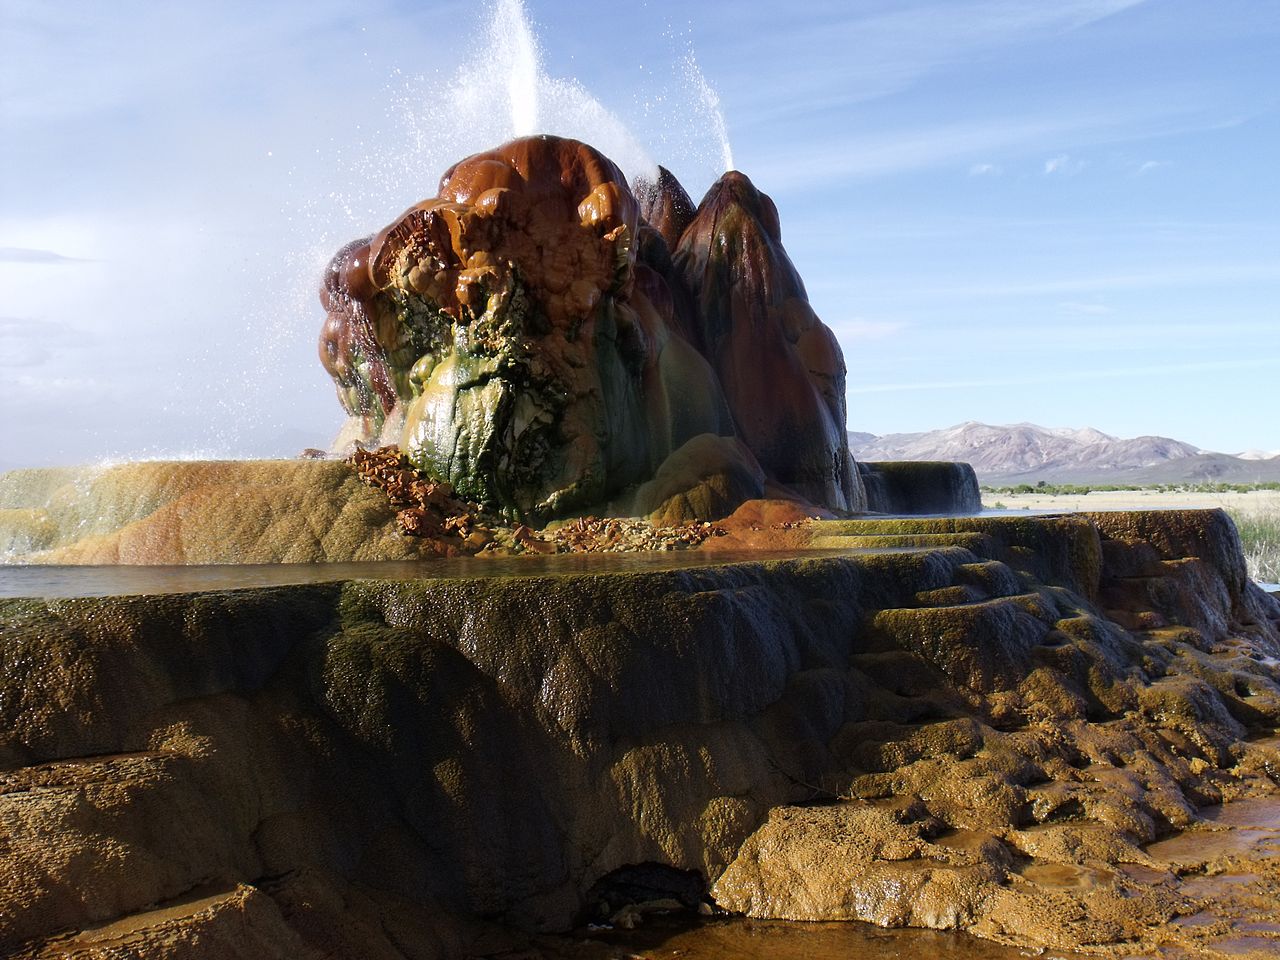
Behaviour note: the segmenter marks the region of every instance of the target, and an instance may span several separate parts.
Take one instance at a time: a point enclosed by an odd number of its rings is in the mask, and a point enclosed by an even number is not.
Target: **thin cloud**
[[[772,55],[780,61],[806,62],[810,69],[790,72],[789,83],[771,86],[767,102],[756,101],[752,120],[769,124],[778,113],[794,116],[799,109],[819,111],[893,95],[955,65],[987,57],[996,51],[1068,33],[1142,5],[1146,0],[990,0],[963,2],[947,0],[871,16],[859,16],[849,11],[850,4],[817,4],[808,17],[795,15],[780,23],[772,6],[755,13],[757,29],[770,38]],[[743,76],[725,85],[759,89],[753,77]]]
[[[1244,282],[1280,282],[1280,263],[1262,261],[1255,262],[1178,266],[1166,270],[1107,275],[1074,277],[1019,283],[997,284],[980,284],[940,287],[918,292],[949,299],[968,297],[983,298],[1083,294],[1093,291],[1139,289]]]
[[[84,335],[65,323],[10,316],[0,316],[0,367],[9,369],[38,367],[54,359],[55,355],[63,353],[67,347],[84,341]]]
[[[1072,176],[1082,171],[1087,162],[1072,159],[1070,155],[1064,153],[1046,160],[1044,164],[1044,174],[1048,176],[1055,175]]]
[[[980,163],[970,166],[968,173],[970,177],[993,176],[999,176],[1004,172],[1001,166],[989,163]]]
[[[1061,308],[1066,312],[1074,314],[1093,316],[1109,315],[1115,313],[1114,308],[1103,304],[1071,301],[1061,304]]]
[[[1069,142],[1092,147],[1219,130],[1237,123],[1206,117],[1177,106],[1137,106],[1102,117],[1095,113],[1073,115],[1006,117],[966,123],[948,123],[886,130],[872,135],[853,135],[834,140],[826,131],[820,148],[802,149],[806,143],[802,138],[752,158],[751,172],[754,182],[784,185],[772,192],[807,189],[814,183],[829,183],[841,179],[865,179],[969,162],[989,162],[978,158],[994,154],[1032,156],[1049,146]],[[1045,175],[1074,175],[1084,169],[1088,162],[1061,153],[1045,160]]]
[[[81,258],[66,256],[52,251],[19,247],[0,247],[0,263],[56,264],[89,262]]]
[[[1191,362],[1104,369],[1085,369],[1056,373],[1040,372],[1033,376],[960,380],[906,382],[848,387],[846,393],[851,394],[1011,387],[1035,385],[1045,383],[1065,383],[1083,381],[1119,379],[1142,376],[1162,376],[1171,374],[1252,369],[1280,366],[1280,357],[1260,359]]]
[[[1170,161],[1164,161],[1148,160],[1139,165],[1135,173],[1136,176],[1143,176],[1157,169],[1170,165]]]
[[[853,319],[848,321],[832,323],[833,327],[842,341],[851,341],[855,340],[868,341],[882,340],[892,337],[907,328],[908,324],[901,321],[884,321],[860,319]]]

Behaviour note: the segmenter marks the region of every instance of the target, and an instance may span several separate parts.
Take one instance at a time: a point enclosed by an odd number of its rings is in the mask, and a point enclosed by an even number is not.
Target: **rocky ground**
[[[784,500],[750,500],[730,514],[666,511],[650,519],[584,517],[561,521],[539,530],[506,521],[454,496],[452,489],[410,469],[393,449],[359,454],[351,461],[322,460],[177,462],[147,462],[95,467],[27,469],[0,475],[0,563],[169,565],[188,564],[321,563],[374,560],[414,560],[464,556],[669,550],[699,547],[718,550],[802,548],[807,536],[796,529],[813,516],[831,516],[826,511]],[[696,489],[684,500],[688,509],[720,502],[712,489],[704,498]]]

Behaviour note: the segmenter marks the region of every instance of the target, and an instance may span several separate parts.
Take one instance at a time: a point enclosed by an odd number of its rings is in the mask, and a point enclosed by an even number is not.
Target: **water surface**
[[[0,598],[35,597],[54,598],[170,594],[369,579],[397,580],[556,576],[645,572],[717,566],[726,564],[903,552],[902,547],[773,551],[682,551],[473,557],[431,560],[346,562],[311,564],[286,563],[150,566],[138,565],[0,565]]]

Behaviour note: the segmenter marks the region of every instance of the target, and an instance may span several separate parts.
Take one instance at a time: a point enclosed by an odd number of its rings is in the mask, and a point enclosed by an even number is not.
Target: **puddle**
[[[1208,911],[1201,911],[1191,915],[1178,917],[1171,921],[1174,926],[1190,928],[1209,926],[1221,922],[1220,917]]]
[[[1209,946],[1215,950],[1231,956],[1258,953],[1270,956],[1280,955],[1280,940],[1253,936],[1232,936],[1209,942]]]
[[[1121,864],[1118,869],[1126,876],[1135,882],[1150,886],[1174,880],[1174,874],[1167,870],[1155,868],[1140,864]]]
[[[1280,933],[1280,923],[1272,922],[1248,922],[1235,925],[1237,929],[1243,932],[1249,932]],[[1277,943],[1277,947],[1280,947],[1280,943]]]
[[[1203,808],[1200,812],[1201,817],[1216,824],[1235,827],[1248,827],[1280,831],[1280,798],[1256,798],[1239,800],[1226,804]]]
[[[1091,889],[1114,881],[1115,875],[1109,872],[1068,864],[1032,864],[1021,871],[1021,877],[1043,887],[1057,889]]]
[[[769,551],[670,551],[666,552],[569,554],[543,556],[477,557],[421,561],[383,561],[301,564],[236,564],[165,566],[115,565],[93,566],[0,564],[0,598],[38,597],[57,598],[168,594],[336,582],[357,579],[413,580],[530,577],[651,572],[727,565],[907,552],[901,549],[859,548],[854,549]]]
[[[1203,808],[1199,813],[1204,823],[1146,847],[1146,852],[1155,859],[1179,866],[1195,866],[1211,862],[1225,856],[1265,858],[1280,856],[1280,796],[1236,801],[1231,803]]]
[[[1192,876],[1183,879],[1178,888],[1180,893],[1192,899],[1204,899],[1229,897],[1239,893],[1242,887],[1255,879],[1253,876],[1245,874],[1225,874]]]
[[[1025,960],[1028,953],[962,933],[911,929],[890,930],[859,922],[815,923],[737,919],[690,924],[675,918],[654,918],[632,931],[605,930],[586,933],[583,939],[557,938],[546,957],[567,960],[616,960],[637,957],[653,960],[677,957],[681,960],[902,960],[906,958],[928,958],[932,960]],[[1075,954],[1052,950],[1040,954],[1041,960],[1074,960]]]
[[[936,837],[931,841],[936,846],[968,852],[979,853],[983,850],[983,846],[993,839],[992,834],[980,831],[962,830],[953,830]]]

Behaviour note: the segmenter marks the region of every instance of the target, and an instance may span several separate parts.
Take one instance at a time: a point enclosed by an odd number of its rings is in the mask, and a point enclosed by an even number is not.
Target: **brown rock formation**
[[[772,203],[754,192],[736,207],[723,198],[745,196],[733,174],[712,191],[698,216],[677,180],[666,170],[636,198],[611,161],[583,143],[552,137],[531,137],[465,159],[444,175],[437,197],[417,205],[371,239],[352,243],[337,253],[320,295],[327,314],[320,355],[350,416],[343,441],[397,443],[418,466],[453,484],[460,495],[521,520],[539,521],[596,508],[653,477],[670,456],[699,434],[738,435],[771,479],[794,488],[798,496],[833,509],[860,509],[864,500],[844,442],[843,364],[834,340],[808,308],[802,288],[781,247]],[[753,303],[741,317],[722,315],[730,298]],[[670,257],[677,240],[684,260],[678,268]],[[720,387],[732,383],[732,415]],[[731,254],[709,252],[713,244],[733,249]]]
[[[659,166],[656,182],[642,181],[636,183],[633,188],[640,205],[641,218],[660,235],[671,250],[675,250],[683,234],[696,215],[696,208],[683,187],[672,173],[664,167]]]
[[[844,510],[860,510],[866,506],[861,483],[848,452],[844,393],[845,367],[839,344],[810,308],[802,281],[783,249],[776,206],[741,173],[729,172],[711,188],[677,246],[676,261],[698,308],[706,354],[721,382],[740,435],[768,474],[817,504]]]

